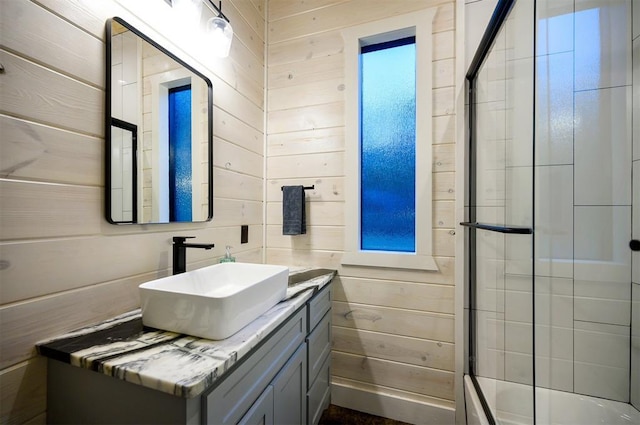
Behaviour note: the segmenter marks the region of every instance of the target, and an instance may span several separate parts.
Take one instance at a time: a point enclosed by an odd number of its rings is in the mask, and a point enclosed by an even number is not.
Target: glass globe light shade
[[[208,37],[211,43],[210,48],[215,56],[222,58],[227,57],[230,51],[231,43],[233,36],[233,30],[230,23],[220,17],[213,17],[207,23],[207,27]]]

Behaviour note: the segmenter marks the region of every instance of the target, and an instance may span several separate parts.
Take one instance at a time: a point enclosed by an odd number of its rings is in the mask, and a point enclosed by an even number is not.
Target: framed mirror
[[[122,19],[115,16],[107,22],[105,156],[106,218],[112,224],[140,224],[182,222],[201,222],[211,220],[213,215],[212,128],[212,85],[209,79]]]

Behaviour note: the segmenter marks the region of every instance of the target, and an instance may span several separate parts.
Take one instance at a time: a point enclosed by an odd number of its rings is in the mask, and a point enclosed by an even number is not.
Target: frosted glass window
[[[360,60],[361,84],[361,154],[360,158],[361,180],[361,249],[375,251],[416,252],[416,222],[415,218],[416,200],[416,61],[415,36],[399,40],[362,47]]]
[[[192,221],[192,166],[191,143],[191,85],[169,89],[169,189],[170,211],[170,221],[187,222]]]

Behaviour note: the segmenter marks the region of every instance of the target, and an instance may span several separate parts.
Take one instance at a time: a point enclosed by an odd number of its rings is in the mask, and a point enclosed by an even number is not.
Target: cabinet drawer
[[[325,360],[320,369],[319,375],[307,394],[308,423],[314,425],[318,424],[323,412],[330,405],[330,355]]]
[[[332,285],[330,282],[310,300],[308,304],[308,332],[310,333],[316,326],[324,316],[327,311],[331,308],[331,297]]]
[[[331,347],[331,313],[327,312],[322,319],[317,327],[312,332],[307,339],[308,343],[308,384],[309,388],[312,386],[326,359],[330,355]]]
[[[243,362],[216,386],[211,393],[207,395],[203,403],[205,423],[228,424],[236,424],[258,398],[278,372],[305,339],[306,321],[305,309],[301,309],[296,313],[278,330],[272,335]]]

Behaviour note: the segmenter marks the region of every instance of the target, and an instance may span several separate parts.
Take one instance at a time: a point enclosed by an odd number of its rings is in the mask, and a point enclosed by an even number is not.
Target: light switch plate
[[[249,243],[248,242],[248,225],[241,225],[241,244]]]

